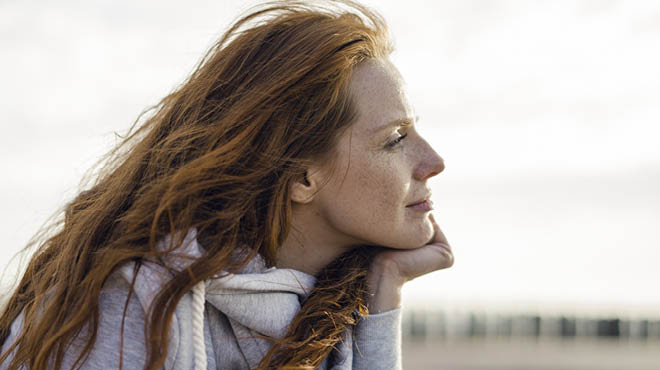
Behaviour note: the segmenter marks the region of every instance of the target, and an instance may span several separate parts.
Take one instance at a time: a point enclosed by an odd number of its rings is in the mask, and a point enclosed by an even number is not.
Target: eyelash
[[[408,136],[408,133],[405,133],[397,138],[389,142],[388,142],[386,146],[389,148],[393,148],[396,146],[404,139]]]

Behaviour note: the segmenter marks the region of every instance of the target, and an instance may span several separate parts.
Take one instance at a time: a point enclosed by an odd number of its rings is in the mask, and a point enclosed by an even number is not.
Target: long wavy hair
[[[206,54],[187,80],[137,120],[119,145],[108,154],[94,182],[63,209],[55,221],[44,227],[27,246],[35,251],[18,286],[6,304],[0,320],[0,346],[7,340],[12,322],[23,312],[25,324],[16,339],[0,357],[0,363],[8,361],[7,369],[61,367],[66,348],[76,336],[89,338],[75,365],[82,365],[95,343],[99,322],[99,297],[107,277],[125,263],[159,259],[180,247],[182,237],[164,251],[155,247],[157,242],[179,230],[196,229],[205,254],[183,271],[173,271],[174,277],[158,292],[145,323],[147,338],[147,369],[160,369],[164,365],[171,324],[178,302],[196,283],[211,278],[221,270],[236,272],[259,253],[270,267],[275,264],[276,251],[290,232],[292,203],[289,190],[293,182],[301,181],[309,161],[332,160],[337,137],[356,120],[357,111],[348,89],[354,67],[366,59],[386,57],[392,51],[384,20],[376,13],[353,1],[336,1],[317,4],[308,0],[265,3],[238,19]],[[305,301],[284,339],[273,339],[273,345],[259,368],[317,368],[339,342],[345,329],[356,322],[355,312],[365,309],[365,280],[369,259],[368,248],[357,248],[339,258],[319,273],[317,285]],[[249,251],[240,262],[234,259],[231,252],[240,247]]]

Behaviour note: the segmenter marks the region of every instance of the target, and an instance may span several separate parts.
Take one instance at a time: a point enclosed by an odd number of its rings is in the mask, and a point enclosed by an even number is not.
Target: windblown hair
[[[145,323],[148,351],[146,369],[161,369],[165,362],[171,324],[178,302],[196,283],[211,278],[220,271],[238,272],[256,254],[262,255],[268,266],[274,265],[276,252],[290,231],[292,203],[289,190],[293,183],[302,179],[309,161],[332,160],[337,137],[356,120],[357,112],[348,87],[355,67],[365,59],[386,57],[391,51],[385,23],[379,15],[352,1],[337,1],[319,5],[309,1],[284,1],[264,4],[236,21],[204,57],[188,79],[150,110],[145,119],[138,119],[121,143],[105,157],[105,163],[94,182],[63,209],[61,215],[39,233],[27,247],[36,249],[23,276],[0,317],[0,345],[7,340],[12,322],[23,312],[24,325],[16,340],[0,357],[9,370],[60,368],[68,346],[78,335],[88,340],[75,365],[82,365],[94,345],[99,325],[99,296],[107,277],[125,263],[160,259],[180,247],[183,240],[174,238],[167,250],[159,250],[155,243],[180,230],[196,229],[205,254],[183,271],[172,271],[174,277],[158,292]],[[261,369],[282,368],[309,369],[318,367],[342,338],[345,328],[356,323],[356,311],[365,310],[365,278],[370,256],[366,248],[358,248],[339,258],[319,273],[317,286],[304,301],[285,338],[276,341],[260,365]],[[238,263],[231,255],[239,247],[249,251]]]

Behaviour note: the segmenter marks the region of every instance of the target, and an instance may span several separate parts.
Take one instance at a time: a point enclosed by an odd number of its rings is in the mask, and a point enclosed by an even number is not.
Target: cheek
[[[406,208],[407,203],[412,201],[412,191],[417,189],[411,189],[412,175],[406,172],[407,167],[403,164],[386,166],[381,164],[372,166],[371,170],[363,169],[354,177],[349,191],[358,206],[348,211],[351,215],[345,219],[352,223],[346,227],[354,227],[359,225],[360,230],[356,230],[365,241],[374,244],[403,249],[416,248],[428,242],[433,237],[433,229],[427,213],[422,213]]]
[[[381,218],[387,215],[390,220],[395,216],[394,214],[400,212],[402,203],[404,202],[408,186],[408,182],[403,175],[401,169],[381,161],[372,160],[370,163],[361,163],[352,167],[349,173],[350,177],[344,185],[346,193],[355,199],[357,204],[362,206],[363,211],[368,211],[373,218]]]
[[[354,160],[343,181],[338,181],[332,184],[336,191],[337,198],[327,200],[326,204],[330,212],[330,221],[336,229],[364,242],[389,246],[401,244],[403,240],[409,240],[412,229],[419,229],[414,225],[410,224],[405,206],[407,199],[410,182],[410,175],[405,176],[402,166],[397,167],[373,160],[369,163],[360,163]]]

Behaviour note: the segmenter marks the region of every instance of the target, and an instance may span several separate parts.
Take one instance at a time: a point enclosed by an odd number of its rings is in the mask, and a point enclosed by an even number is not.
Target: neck
[[[315,276],[326,266],[341,255],[351,249],[351,244],[341,240],[337,240],[328,226],[319,219],[317,213],[312,211],[310,207],[300,206],[294,208],[292,214],[292,229],[278,251],[277,256],[276,267],[294,269]]]

